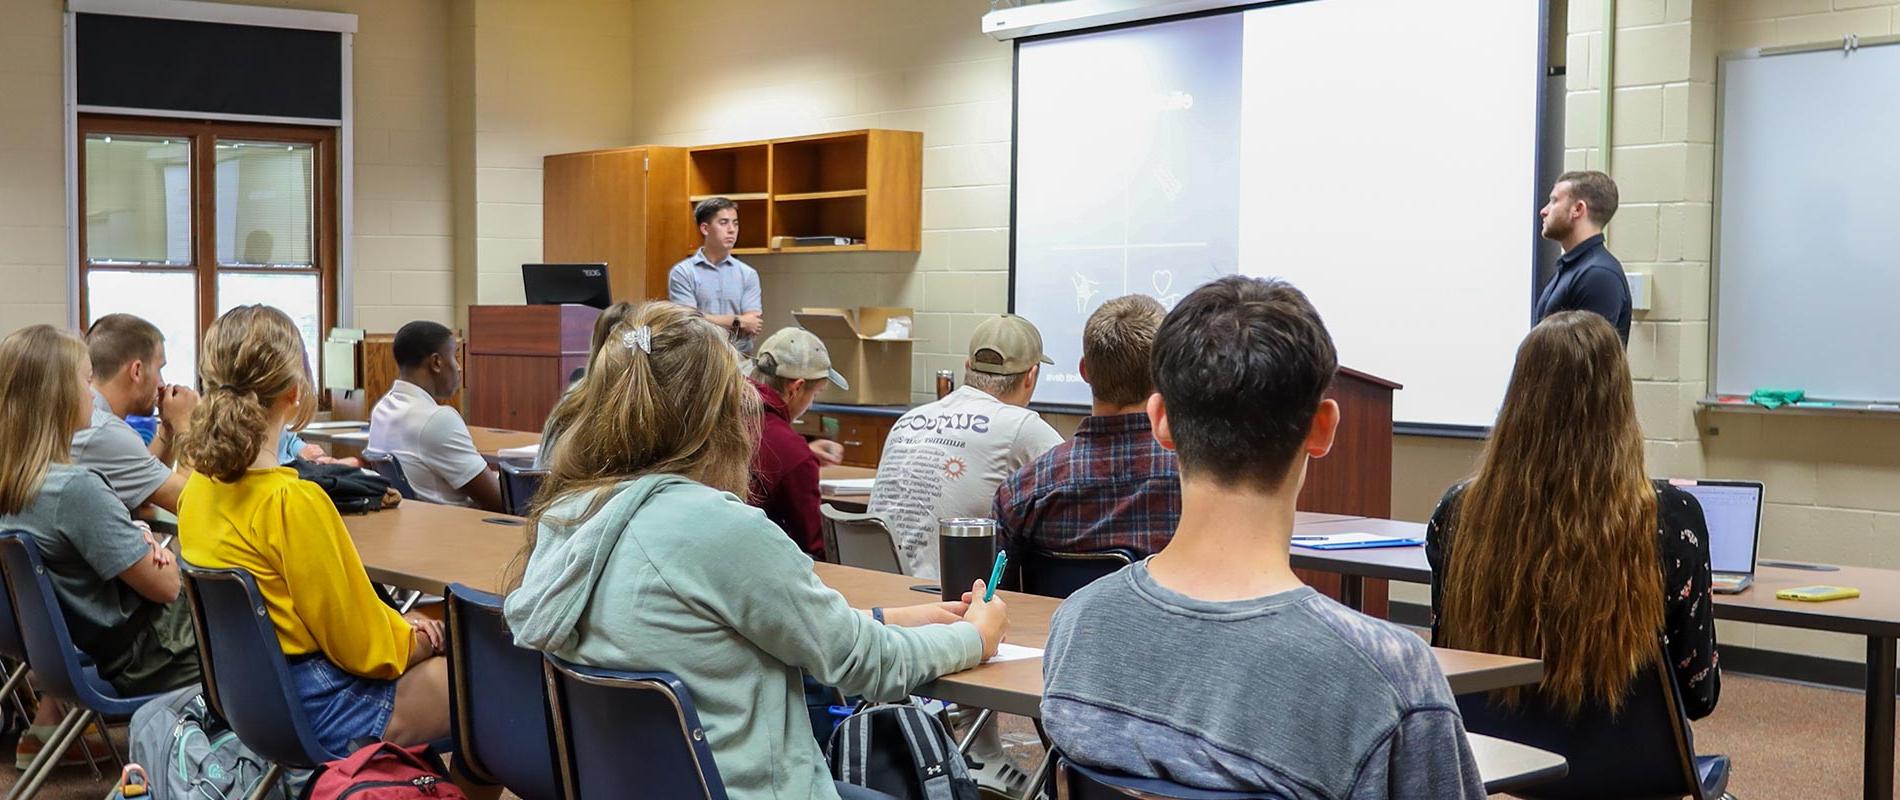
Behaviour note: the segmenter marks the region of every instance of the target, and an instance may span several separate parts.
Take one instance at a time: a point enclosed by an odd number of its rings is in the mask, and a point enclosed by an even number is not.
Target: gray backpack
[[[978,786],[969,774],[964,757],[938,719],[919,707],[903,704],[867,705],[839,724],[830,736],[827,753],[833,779],[878,791],[903,800],[978,800]]]
[[[134,714],[127,732],[130,760],[145,767],[153,800],[229,800],[246,796],[263,776],[269,765],[264,759],[243,745],[221,720],[211,713],[200,686],[192,685],[168,692],[143,705]],[[286,771],[284,780],[264,796],[270,800],[284,800],[297,795],[302,783],[308,779],[309,771]]]

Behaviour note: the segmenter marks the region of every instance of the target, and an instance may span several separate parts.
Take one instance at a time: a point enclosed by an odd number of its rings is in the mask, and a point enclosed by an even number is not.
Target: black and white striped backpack
[[[839,724],[832,733],[826,750],[833,779],[885,793],[902,800],[979,800],[978,787],[955,743],[938,719],[919,707],[902,704],[867,705]]]

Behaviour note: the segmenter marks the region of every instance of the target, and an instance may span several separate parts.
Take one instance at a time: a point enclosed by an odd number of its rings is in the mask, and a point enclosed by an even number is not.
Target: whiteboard
[[[1312,0],[1018,42],[1011,308],[1038,324],[1054,365],[1043,368],[1037,402],[1087,405],[1090,395],[1078,369],[1083,321],[1103,302],[1126,293],[1149,294],[1169,306],[1204,282],[1229,274],[1284,278],[1308,294],[1334,338],[1341,364],[1403,384],[1394,398],[1395,422],[1479,428],[1493,423],[1522,337],[1530,326],[1540,198],[1538,175],[1545,22],[1542,3],[1512,0],[1427,3],[1416,0]]]
[[[1713,381],[1717,394],[1745,394],[1764,387],[1804,389],[1810,397],[1865,401],[1900,400],[1900,203],[1894,195],[1900,184],[1900,46],[1888,44],[1844,52],[1841,48],[1762,55],[1745,52],[1724,58],[1720,78],[1716,284]]]

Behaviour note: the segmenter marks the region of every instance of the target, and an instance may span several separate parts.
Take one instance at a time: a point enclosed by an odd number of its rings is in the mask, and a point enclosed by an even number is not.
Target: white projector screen
[[[1307,293],[1328,323],[1343,364],[1405,385],[1395,398],[1395,421],[1434,426],[1489,426],[1494,420],[1519,342],[1530,324],[1541,187],[1537,183],[1544,4],[1522,0],[1431,3],[1414,0],[1309,0],[1018,42],[1011,305],[1040,326],[1052,359],[1035,397],[1039,403],[1087,405],[1091,397],[1079,374],[1082,322],[1105,300],[1128,293],[1150,294],[1169,306],[1207,280],[1234,273],[1285,278]]]

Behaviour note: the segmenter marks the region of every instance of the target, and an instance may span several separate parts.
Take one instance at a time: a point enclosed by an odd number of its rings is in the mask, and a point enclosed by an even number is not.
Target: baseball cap
[[[1005,314],[986,320],[978,325],[971,338],[969,350],[970,368],[980,372],[999,375],[1012,375],[1027,372],[1038,363],[1052,364],[1056,363],[1044,354],[1040,332],[1033,323],[1023,317],[1011,314]]]
[[[747,368],[749,372],[783,379],[825,379],[841,389],[849,389],[847,381],[832,368],[827,349],[822,341],[810,332],[801,328],[787,327],[775,333],[760,345]]]

